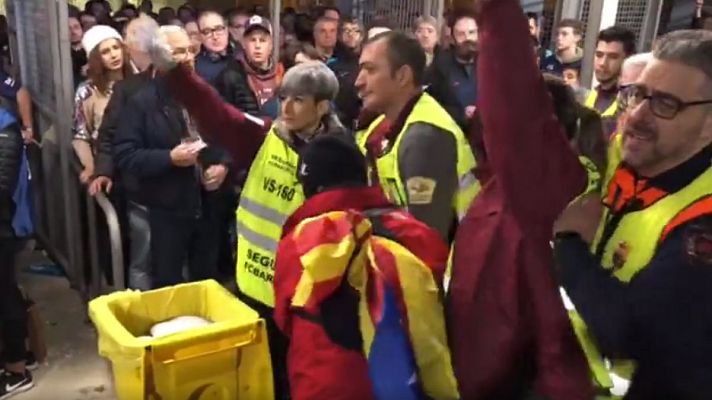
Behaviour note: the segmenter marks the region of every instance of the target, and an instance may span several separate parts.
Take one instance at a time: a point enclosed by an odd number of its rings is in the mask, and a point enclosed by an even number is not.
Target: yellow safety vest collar
[[[601,117],[606,118],[611,117],[615,117],[618,110],[618,98],[616,98],[608,108],[604,111],[602,113],[600,112]],[[595,107],[596,102],[598,97],[598,90],[594,88],[590,93],[587,98],[584,105],[589,108],[598,111]]]

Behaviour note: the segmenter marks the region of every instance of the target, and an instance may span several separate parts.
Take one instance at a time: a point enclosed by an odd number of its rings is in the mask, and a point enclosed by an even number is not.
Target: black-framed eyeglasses
[[[634,107],[648,99],[651,112],[658,117],[664,119],[673,119],[681,112],[690,107],[702,105],[712,104],[712,99],[686,102],[671,94],[659,91],[649,89],[644,85],[634,84],[623,86],[620,95],[620,105],[623,110],[629,107]]]
[[[200,30],[200,33],[205,36],[208,37],[214,34],[219,35],[223,34],[226,30],[225,26],[220,25],[212,28],[207,28]]]

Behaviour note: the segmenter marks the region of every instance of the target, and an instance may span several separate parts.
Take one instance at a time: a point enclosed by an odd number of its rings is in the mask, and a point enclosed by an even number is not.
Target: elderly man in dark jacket
[[[182,266],[187,258],[191,280],[217,278],[217,250],[215,243],[219,240],[214,206],[214,192],[223,182],[227,173],[227,158],[223,155],[211,154],[211,149],[204,144],[187,113],[175,102],[167,90],[162,76],[150,81],[130,99],[120,112],[120,120],[114,143],[115,161],[119,169],[135,178],[134,187],[128,188],[130,199],[146,206],[151,234],[151,253],[154,287],[168,286],[182,282]],[[191,58],[189,36],[180,28],[162,26],[179,59]]]
[[[215,83],[218,76],[227,66],[230,60],[234,58],[233,50],[229,42],[229,35],[226,21],[221,15],[213,11],[205,11],[199,17],[198,22],[202,43],[200,51],[196,58],[196,70],[200,76],[211,83]]]

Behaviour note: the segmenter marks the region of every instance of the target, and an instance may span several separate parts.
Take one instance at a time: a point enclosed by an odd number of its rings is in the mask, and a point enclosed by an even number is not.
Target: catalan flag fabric
[[[292,398],[315,398],[362,399],[459,399],[447,344],[441,286],[442,273],[447,262],[448,249],[435,232],[406,213],[391,208],[377,211],[331,211],[304,219],[283,239],[278,250],[275,280],[276,303],[275,320],[291,340],[288,361]]]

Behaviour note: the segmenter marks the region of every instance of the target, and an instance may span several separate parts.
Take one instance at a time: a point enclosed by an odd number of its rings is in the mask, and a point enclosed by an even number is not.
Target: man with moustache
[[[446,58],[444,67],[445,71],[444,75],[448,77],[450,89],[455,96],[464,112],[467,119],[471,118],[474,114],[477,97],[477,80],[476,63],[478,36],[478,28],[474,16],[470,14],[463,13],[456,16],[453,21],[452,28],[452,34],[454,41],[450,56]]]
[[[619,378],[633,379],[625,399],[708,399],[712,390],[712,286],[712,75],[712,33],[703,31],[676,31],[658,40],[653,51],[653,57],[635,83],[626,88],[621,96],[627,106],[622,142],[622,161],[614,173],[602,203],[596,199],[584,199],[569,206],[555,226],[555,254],[563,285],[589,330],[591,340],[587,347],[598,347],[601,359],[591,363],[592,370],[608,369]],[[597,383],[601,394],[608,390],[612,380]],[[621,360],[633,360],[636,367],[628,366]],[[589,244],[585,238],[596,232]]]

